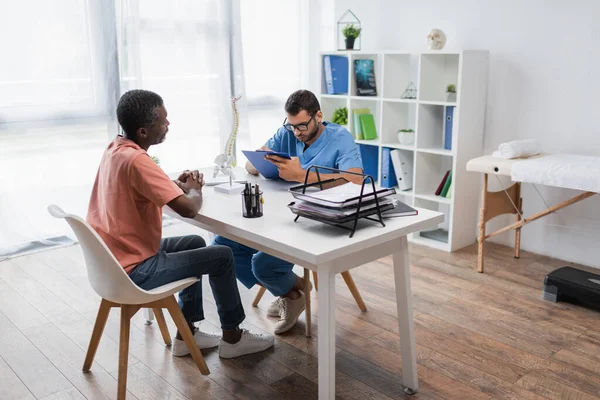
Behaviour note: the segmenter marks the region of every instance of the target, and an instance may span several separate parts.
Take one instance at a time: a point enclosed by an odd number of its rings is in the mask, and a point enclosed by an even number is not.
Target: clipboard
[[[279,172],[276,166],[264,158],[267,154],[275,155],[279,156],[283,158],[291,159],[290,155],[286,153],[264,150],[258,150],[254,151],[246,150],[242,150],[243,153],[254,167],[256,168],[261,175],[268,179],[279,179]]]

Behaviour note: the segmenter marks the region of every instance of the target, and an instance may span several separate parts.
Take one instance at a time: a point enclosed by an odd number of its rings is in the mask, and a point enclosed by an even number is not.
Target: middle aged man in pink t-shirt
[[[219,357],[231,358],[268,349],[275,343],[272,335],[253,334],[239,327],[245,316],[237,285],[232,250],[225,246],[207,246],[202,237],[194,235],[162,239],[162,207],[166,205],[182,216],[192,218],[201,210],[203,177],[198,171],[186,171],[174,182],[152,161],[147,152],[150,146],[162,143],[166,137],[169,125],[166,109],[159,94],[144,90],[132,90],[122,95],[117,108],[117,117],[124,134],[111,141],[102,158],[90,199],[87,220],[108,246],[134,283],[146,290],[189,277],[208,275],[221,323],[222,335],[201,332],[193,324],[204,319],[201,281],[179,292],[179,304],[200,349],[219,346]],[[178,331],[172,345],[172,353],[178,357],[190,354]]]

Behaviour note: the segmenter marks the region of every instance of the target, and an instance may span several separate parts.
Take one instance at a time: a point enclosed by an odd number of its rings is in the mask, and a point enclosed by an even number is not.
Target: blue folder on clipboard
[[[252,164],[258,171],[263,176],[268,179],[279,179],[279,171],[275,165],[264,158],[266,154],[271,154],[290,159],[291,157],[287,154],[278,152],[262,150],[252,151],[246,150],[242,150],[243,153]]]

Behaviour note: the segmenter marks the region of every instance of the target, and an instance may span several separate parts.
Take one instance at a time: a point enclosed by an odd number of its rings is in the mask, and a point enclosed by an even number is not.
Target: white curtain
[[[243,75],[241,54],[235,54],[235,31],[233,27],[239,25],[235,20],[235,0],[181,0],[167,3],[162,0],[117,0],[119,63],[122,93],[130,89],[142,88],[154,91],[163,97],[171,125],[165,142],[150,149],[149,154],[159,157],[162,169],[173,171],[204,166],[211,166],[216,155],[223,151],[224,144],[231,131],[232,114],[231,95],[243,94]],[[240,132],[238,138],[241,143],[247,135],[247,118],[241,118]],[[237,106],[245,116],[245,99]]]
[[[164,98],[171,124],[167,141],[150,149],[150,153],[160,158],[163,169],[169,171],[212,165],[214,158],[222,149],[231,129],[230,96],[245,91],[239,24],[239,0],[179,0],[168,2],[161,0],[24,0],[17,1],[0,0],[0,48],[5,49],[5,62],[0,63],[0,259],[67,242],[66,236],[73,237],[66,222],[51,218],[46,210],[48,204],[55,203],[70,211],[85,217],[91,187],[103,150],[119,131],[115,116],[116,103],[121,94],[133,87],[156,91]],[[242,115],[238,147],[247,148],[249,139],[245,97],[238,107]]]

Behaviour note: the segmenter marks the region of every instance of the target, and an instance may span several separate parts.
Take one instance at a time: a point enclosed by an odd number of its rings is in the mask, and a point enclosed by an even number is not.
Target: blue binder
[[[446,106],[446,116],[444,136],[444,149],[448,150],[452,150],[452,136],[453,122],[453,118],[454,110],[455,106]]]
[[[379,150],[377,146],[358,144],[357,146],[362,160],[363,166],[364,174],[372,176],[375,182],[379,181],[378,180],[378,152]]]
[[[386,188],[390,188],[396,186],[396,177],[394,167],[391,160],[391,149],[383,147],[382,150],[382,159],[381,182],[381,186]]]
[[[348,94],[348,74],[349,68],[348,57],[332,55],[326,55],[324,58],[324,73],[326,86],[328,94]]]

